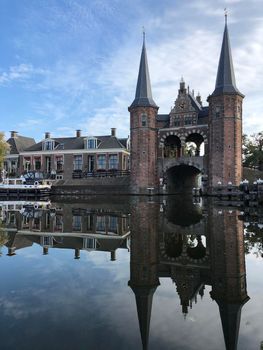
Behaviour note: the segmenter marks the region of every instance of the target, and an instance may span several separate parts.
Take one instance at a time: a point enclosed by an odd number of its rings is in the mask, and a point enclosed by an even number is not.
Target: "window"
[[[72,227],[73,231],[81,231],[81,224],[82,220],[81,216],[77,215],[73,215],[73,220]]]
[[[17,167],[17,161],[13,160],[11,162],[11,173],[14,174],[16,173]]]
[[[184,124],[187,125],[191,125],[192,123],[192,117],[190,116],[185,116],[184,120]]]
[[[142,121],[142,127],[146,127],[147,125],[147,115],[142,115],[141,119]]]
[[[82,155],[75,155],[74,158],[73,165],[73,169],[76,170],[82,170],[82,164],[83,166],[82,159]]]
[[[49,151],[54,149],[54,141],[52,140],[47,140],[49,141],[44,141],[43,148],[43,150]]]
[[[118,220],[116,216],[109,216],[109,231],[116,233],[117,233],[117,229],[118,225],[116,224],[118,224]]]
[[[34,160],[34,170],[40,170],[41,168],[41,157],[35,157]]]
[[[96,230],[99,231],[105,232],[106,228],[106,217],[104,216],[97,216],[96,225]]]
[[[97,147],[97,139],[93,137],[92,138],[88,138],[87,141],[87,149],[96,149]]]
[[[217,118],[220,117],[220,108],[218,105],[215,109],[215,114]]]
[[[94,155],[88,155],[88,172],[93,172],[94,170]]]
[[[59,214],[60,215],[56,215],[55,218],[55,226],[54,231],[57,232],[62,232],[63,230],[63,216]]]
[[[63,156],[61,155],[57,156],[55,158],[55,164],[57,172],[63,171]]]
[[[52,247],[53,245],[53,237],[51,236],[42,236],[41,239],[41,245],[44,247]]]
[[[118,155],[116,154],[113,154],[109,155],[109,169],[118,169]]]
[[[176,127],[180,126],[180,118],[179,117],[175,117],[174,122],[174,126]]]
[[[97,169],[100,170],[105,170],[106,168],[106,155],[98,155],[97,160]]]
[[[24,157],[24,159],[23,166],[25,171],[27,171],[31,170],[31,161],[30,157]]]

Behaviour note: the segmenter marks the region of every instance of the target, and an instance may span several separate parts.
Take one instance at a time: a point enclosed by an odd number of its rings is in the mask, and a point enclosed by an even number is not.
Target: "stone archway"
[[[169,194],[182,193],[192,193],[192,188],[201,186],[201,173],[202,175],[201,169],[197,166],[182,163],[174,166],[168,169],[165,174],[165,178],[167,186],[167,191]]]

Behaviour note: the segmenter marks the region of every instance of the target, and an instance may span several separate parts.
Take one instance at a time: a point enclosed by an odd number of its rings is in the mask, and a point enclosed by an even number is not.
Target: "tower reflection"
[[[171,198],[160,207],[158,203],[147,203],[137,200],[132,207],[131,224],[131,247],[130,278],[129,284],[135,295],[143,349],[148,349],[151,312],[153,295],[159,284],[159,277],[169,277],[175,282],[178,295],[179,295],[183,314],[186,315],[194,302],[197,302],[197,295],[203,296],[206,284],[212,287],[211,298],[217,302],[225,341],[225,349],[233,350],[237,348],[241,311],[242,307],[249,299],[246,288],[246,280],[244,246],[243,236],[244,238],[243,222],[239,219],[237,210],[217,209],[209,202],[205,207],[199,204],[194,205],[191,200],[181,200]]]

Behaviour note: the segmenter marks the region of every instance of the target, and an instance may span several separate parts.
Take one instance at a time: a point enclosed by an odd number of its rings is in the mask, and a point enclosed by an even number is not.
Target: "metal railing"
[[[76,170],[77,171],[73,171],[72,176],[73,179],[88,178],[92,178],[111,177],[122,177],[130,175],[130,171],[128,170],[108,170],[102,171],[102,170],[90,172],[86,171]]]

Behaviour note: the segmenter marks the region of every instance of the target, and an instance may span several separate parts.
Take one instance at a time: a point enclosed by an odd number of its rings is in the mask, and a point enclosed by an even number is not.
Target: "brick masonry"
[[[225,94],[220,96],[210,96],[208,100],[209,102],[209,150],[208,177],[209,187],[216,187],[220,181],[223,185],[227,185],[230,182],[235,185],[239,184],[242,178],[242,99],[241,95]]]
[[[138,193],[138,194],[147,192],[147,188],[157,188],[158,183],[157,172],[157,135],[156,122],[157,108],[149,107],[137,107],[130,110],[131,152],[131,189],[132,193]],[[144,117],[146,121],[142,121]]]

